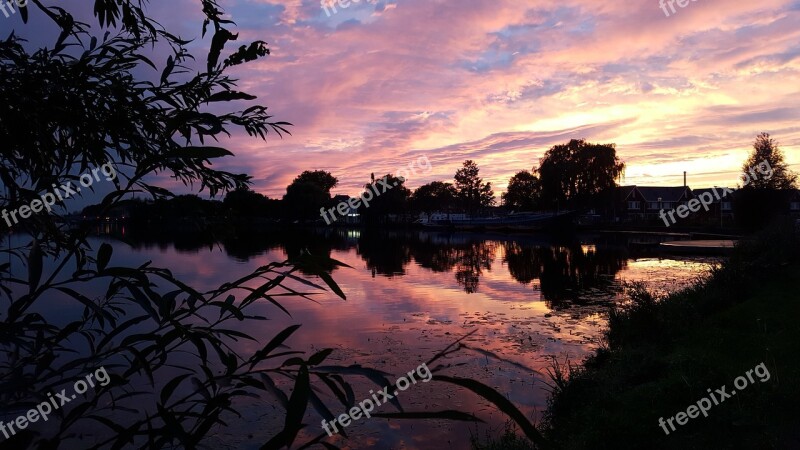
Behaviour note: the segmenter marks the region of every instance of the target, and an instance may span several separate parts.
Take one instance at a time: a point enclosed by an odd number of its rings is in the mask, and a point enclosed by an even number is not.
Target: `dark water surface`
[[[459,337],[475,331],[464,343],[472,347],[495,353],[509,362],[497,361],[478,351],[464,349],[444,361],[451,366],[443,374],[477,379],[499,390],[533,420],[539,420],[547,404],[548,392],[546,370],[555,358],[578,363],[598,346],[607,322],[606,312],[610,304],[625,301],[622,284],[639,280],[662,294],[682,287],[703,276],[716,259],[693,257],[676,258],[636,253],[626,241],[599,234],[557,239],[542,235],[522,235],[342,230],[248,232],[219,242],[185,233],[159,238],[123,229],[116,233],[118,239],[102,238],[114,245],[113,265],[134,265],[150,260],[156,266],[169,268],[178,278],[199,289],[210,289],[245,275],[260,266],[305,252],[332,257],[353,267],[333,269],[332,276],[348,297],[344,301],[327,291],[313,297],[317,303],[294,297],[283,301],[291,317],[266,302],[250,312],[270,317],[270,321],[249,323],[243,330],[259,339],[260,343],[241,343],[241,350],[255,351],[286,326],[300,323],[303,327],[287,342],[292,349],[313,352],[327,347],[336,349],[327,362],[344,365],[361,364],[394,374],[391,381],[422,364]],[[475,395],[435,382],[415,384],[397,396],[407,411],[455,409],[477,415],[489,424],[479,426],[447,421],[402,421],[377,418],[361,419],[347,428],[350,438],[328,440],[343,448],[469,448],[469,435],[502,428],[505,418]],[[210,443],[213,448],[258,448],[271,437],[284,419],[279,405],[255,401],[244,406],[243,418],[229,418],[230,427],[217,429]],[[312,412],[300,441],[321,433],[320,418]],[[356,399],[365,399],[375,386],[366,382],[356,386]],[[325,399],[335,415],[342,414],[335,399]],[[375,412],[395,412],[393,405],[383,405]],[[310,289],[297,283],[297,289]]]

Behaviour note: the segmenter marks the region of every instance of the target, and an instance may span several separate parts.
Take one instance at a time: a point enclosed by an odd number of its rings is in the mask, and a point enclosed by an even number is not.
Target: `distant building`
[[[710,194],[713,199],[709,206],[709,210],[702,209],[696,213],[698,218],[702,218],[717,224],[721,224],[725,221],[732,221],[734,218],[734,205],[736,193],[734,188],[715,187],[714,189],[710,188],[696,189],[692,190],[694,199],[703,196],[707,199]]]
[[[692,191],[688,186],[676,187],[620,186],[616,189],[615,200],[611,213],[616,221],[645,221],[651,219],[658,219],[660,210],[672,210],[692,199]]]
[[[444,212],[436,211],[429,214],[425,212],[420,213],[418,220],[421,223],[427,223],[435,221],[456,220],[465,220],[469,218],[468,214],[462,213],[450,213]]]
[[[732,188],[716,187],[712,188],[692,189],[686,186],[654,187],[630,185],[617,187],[614,191],[613,201],[609,201],[609,197],[597,203],[591,212],[583,217],[586,221],[597,211],[595,218],[602,222],[649,224],[664,223],[659,214],[661,210],[668,212],[676,209],[681,205],[687,205],[689,201],[703,197],[707,203],[709,196],[713,199],[708,204],[708,211],[703,207],[698,211],[690,214],[686,219],[681,219],[683,225],[708,226],[706,225],[723,226],[735,225],[735,213],[738,189]],[[800,190],[795,189],[787,193],[788,201],[783,197],[790,216],[800,218]]]
[[[790,197],[790,213],[792,216],[796,216],[800,217],[800,190],[794,189]]]

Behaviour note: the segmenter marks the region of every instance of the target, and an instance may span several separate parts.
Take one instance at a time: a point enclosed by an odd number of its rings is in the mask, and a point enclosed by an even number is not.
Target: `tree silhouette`
[[[283,199],[285,211],[293,218],[304,219],[319,219],[319,208],[328,208],[331,204],[331,199],[330,190],[338,184],[338,179],[328,172],[319,170],[317,171],[305,171],[296,177],[288,187]]]
[[[518,210],[527,211],[531,211],[535,210],[539,207],[541,194],[541,185],[539,179],[533,173],[526,171],[520,171],[511,178],[508,185],[506,193],[501,196],[504,206]]]
[[[593,197],[600,193],[616,186],[616,181],[624,170],[625,165],[617,158],[615,144],[592,144],[585,141],[572,139],[568,144],[554,146],[546,152],[537,171],[541,183],[543,201],[550,207],[567,204],[576,207],[585,206]]]
[[[338,179],[329,172],[321,170],[316,170],[314,171],[305,171],[299,175],[293,180],[292,184],[304,183],[308,183],[316,185],[325,192],[329,194],[332,189],[338,185]]]
[[[759,134],[754,143],[752,153],[744,164],[743,169],[743,175],[745,175],[751,180],[743,187],[750,189],[770,189],[783,190],[796,188],[797,175],[788,169],[788,165],[785,162],[783,153],[779,148],[777,143],[768,133],[764,132]],[[761,168],[766,169],[762,165],[765,161],[773,172],[772,177],[766,178],[763,173],[755,172],[759,176],[753,177],[751,171]]]
[[[411,194],[410,190],[404,186],[405,179],[389,174],[377,179],[372,173],[370,182],[364,186],[365,191],[370,191],[373,195],[371,200],[368,200],[368,205],[362,202],[358,210],[362,217],[363,222],[370,224],[374,224],[382,222],[388,214],[397,214],[406,212],[408,205],[408,201]]]
[[[452,210],[456,205],[457,192],[451,183],[436,181],[423,185],[416,189],[411,197],[412,205],[415,210],[424,212],[445,211]]]
[[[466,160],[463,164],[462,168],[457,170],[454,177],[455,181],[455,187],[458,197],[467,211],[473,214],[482,208],[494,205],[495,201],[491,183],[484,183],[482,178],[479,177],[479,169],[476,163],[471,160]]]
[[[275,199],[271,199],[259,193],[253,191],[246,187],[228,192],[223,201],[223,205],[227,212],[234,217],[246,218],[259,217],[280,217],[281,211],[281,205],[279,201]]]

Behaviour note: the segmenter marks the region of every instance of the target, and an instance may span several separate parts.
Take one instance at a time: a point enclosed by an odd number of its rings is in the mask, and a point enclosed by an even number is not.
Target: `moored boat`
[[[531,212],[513,213],[506,216],[490,217],[480,217],[474,218],[461,215],[455,219],[451,217],[440,219],[420,220],[421,224],[426,227],[437,228],[448,228],[464,230],[473,229],[500,230],[508,229],[517,230],[527,230],[532,231],[558,228],[572,224],[576,215],[576,211],[560,211],[558,212]]]

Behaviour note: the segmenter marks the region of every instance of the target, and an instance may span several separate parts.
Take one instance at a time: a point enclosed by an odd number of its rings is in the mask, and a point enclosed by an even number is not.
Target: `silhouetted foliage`
[[[471,160],[466,160],[463,164],[462,168],[458,169],[454,177],[455,181],[455,188],[459,199],[466,210],[473,214],[486,207],[495,205],[494,193],[491,187],[491,183],[484,183],[482,178],[479,177],[479,169],[476,163]]]
[[[338,179],[328,172],[320,170],[314,171],[305,171],[299,175],[293,180],[292,184],[303,183],[309,183],[317,185],[319,187],[329,195],[331,190],[338,185]]]
[[[501,196],[504,206],[521,211],[533,211],[539,208],[541,200],[541,184],[538,178],[530,172],[526,171],[520,171],[510,179],[506,192]]]
[[[288,397],[271,379],[276,376],[293,381],[293,391],[304,399],[286,404],[288,421],[272,442],[289,445],[294,439],[307,404],[315,398],[308,388],[308,376],[335,376],[335,366],[318,375],[314,368],[325,361],[328,349],[303,360],[301,352],[276,351],[299,326],[289,327],[250,355],[231,350],[232,341],[254,339],[236,330],[235,322],[266,319],[249,312],[254,304],[264,300],[284,309],[269,293],[279,287],[282,295],[309,297],[284,286],[285,279],[300,280],[316,289],[322,288],[293,275],[297,271],[318,274],[333,292],[345,296],[322,267],[332,262],[300,253],[290,262],[266,264],[248,275],[203,293],[176,279],[170,270],[147,263],[132,268],[116,264],[112,246],[105,243],[96,248],[88,242],[89,224],[74,230],[61,225],[66,203],[59,199],[54,214],[35,214],[19,225],[11,247],[0,249],[10,262],[0,265],[0,296],[7,298],[0,315],[0,398],[7,411],[22,411],[46,399],[47,392],[102,366],[110,372],[111,382],[81,399],[80,405],[61,409],[50,418],[46,435],[34,429],[22,430],[2,444],[16,448],[41,447],[119,448],[126,445],[148,448],[196,448],[224,414],[234,413],[236,399],[261,392],[279,399]],[[269,132],[284,133],[286,122],[271,122],[264,106],[255,105],[238,112],[209,113],[206,104],[256,98],[233,90],[235,82],[223,73],[227,67],[268,53],[259,41],[218,64],[225,42],[234,39],[213,0],[202,1],[206,24],[214,23],[214,37],[208,58],[208,71],[191,76],[183,65],[190,57],[182,42],[145,15],[142,2],[97,0],[94,11],[100,26],[119,29],[119,36],[90,37],[89,25],[76,22],[66,10],[32,2],[61,29],[55,45],[29,53],[14,34],[0,44],[0,125],[0,177],[6,194],[0,198],[0,208],[16,208],[51,190],[51,186],[77,182],[78,175],[105,164],[115,169],[114,190],[87,213],[103,216],[126,205],[121,199],[136,192],[149,194],[163,213],[187,216],[212,213],[203,208],[214,204],[190,195],[174,198],[171,192],[155,185],[161,173],[214,194],[245,187],[249,177],[210,168],[210,159],[231,155],[227,149],[203,145],[236,127],[264,139]],[[165,42],[171,51],[157,83],[138,79],[133,73],[146,74],[146,67],[156,68],[142,51]],[[78,305],[84,313],[72,318],[42,304],[44,300]],[[104,286],[105,296],[84,295],[88,286]],[[77,435],[75,428],[92,424],[93,436]],[[142,208],[143,202],[127,202],[132,209]]]
[[[753,151],[743,166],[743,176],[747,176],[750,181],[742,187],[746,189],[763,189],[784,190],[796,188],[797,180],[797,175],[790,170],[785,162],[783,153],[778,146],[778,143],[767,133],[762,133],[757,136],[753,146]],[[751,177],[751,172],[765,161],[773,171],[773,175],[768,178],[764,176]]]
[[[790,204],[797,180],[797,175],[790,170],[785,162],[783,153],[774,139],[767,133],[760,133],[754,143],[752,152],[743,165],[742,180],[749,180],[734,195],[734,213],[737,225],[746,231],[754,231],[762,229],[771,224],[789,212]],[[771,169],[772,175],[768,175]]]
[[[408,203],[411,193],[409,189],[404,186],[405,179],[388,174],[376,179],[374,174],[371,174],[371,179],[369,183],[364,186],[365,190],[373,192],[374,196],[369,202],[368,208],[363,202],[358,211],[361,215],[363,222],[367,224],[375,224],[380,223],[386,220],[388,214],[402,214],[408,211]]]
[[[616,182],[626,166],[617,158],[615,144],[592,144],[585,141],[572,139],[569,143],[555,146],[548,150],[540,161],[540,165],[537,171],[541,183],[543,206],[550,208],[561,206],[579,207],[587,205],[592,198],[606,190],[614,188],[617,184]]]
[[[411,197],[411,203],[413,208],[417,211],[425,212],[444,211],[449,211],[455,208],[457,204],[457,193],[453,185],[450,183],[435,181],[428,184],[423,185],[416,189]]]
[[[324,207],[326,208],[331,205],[331,199],[330,190],[337,185],[338,180],[329,173],[322,171],[305,171],[294,179],[292,183],[287,187],[287,192],[283,198],[285,210],[290,218],[311,220],[312,219],[319,219],[319,210]]]
[[[263,217],[276,218],[281,217],[282,208],[281,201],[274,199],[270,199],[262,194],[254,192],[248,188],[239,188],[228,193],[223,201],[223,205],[227,213],[234,217],[246,218],[251,217]]]

